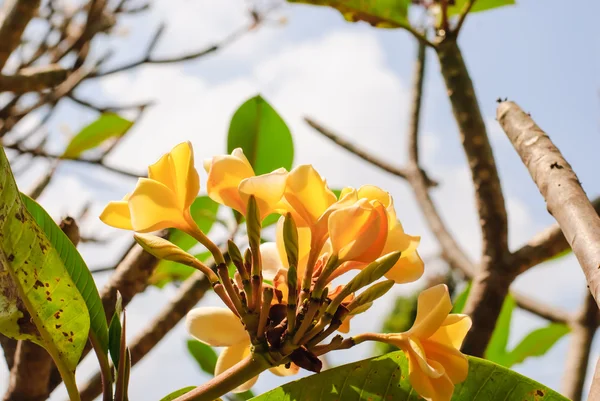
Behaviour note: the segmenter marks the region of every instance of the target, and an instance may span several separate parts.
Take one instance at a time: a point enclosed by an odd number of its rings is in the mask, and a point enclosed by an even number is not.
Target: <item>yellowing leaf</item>
[[[484,11],[504,6],[516,4],[515,0],[479,0],[475,2],[470,11],[471,13],[476,12]],[[460,14],[468,0],[456,0],[455,5],[448,8],[448,15],[450,16]]]

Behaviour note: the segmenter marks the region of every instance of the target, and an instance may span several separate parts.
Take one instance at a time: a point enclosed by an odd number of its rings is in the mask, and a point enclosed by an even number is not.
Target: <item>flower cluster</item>
[[[197,308],[188,313],[186,321],[189,332],[199,340],[212,346],[226,347],[218,359],[215,376],[227,371],[232,372],[247,361],[259,361],[260,369],[230,390],[244,391],[251,387],[260,371],[268,369],[279,375],[295,374],[300,367],[317,372],[322,368],[318,356],[335,349],[348,348],[366,340],[389,342],[404,350],[408,357],[411,384],[425,398],[440,401],[450,399],[455,384],[465,379],[468,370],[467,359],[458,351],[470,325],[469,317],[449,314],[451,306],[447,288],[442,285],[424,291],[419,297],[417,318],[413,327],[405,333],[387,334],[368,333],[345,339],[335,332],[347,333],[351,317],[365,311],[395,284],[415,281],[423,274],[423,263],[417,251],[419,238],[406,234],[398,220],[391,195],[378,187],[344,188],[338,198],[312,165],[301,165],[290,171],[280,169],[258,176],[240,148],[229,155],[215,156],[203,164],[208,175],[206,191],[213,200],[236,210],[245,217],[249,246],[243,253],[232,240],[222,250],[200,231],[190,214],[190,206],[200,190],[199,176],[195,168],[192,148],[189,142],[178,145],[148,169],[148,178],[141,178],[133,192],[120,201],[109,203],[100,218],[111,226],[136,231],[135,238],[149,253],[191,266],[205,273],[227,308]],[[177,228],[194,237],[212,253],[215,264],[208,266],[166,240],[146,233],[164,228]],[[261,243],[261,225],[265,217],[274,213],[280,214],[274,242]],[[331,282],[350,270],[359,271],[347,284],[335,286]],[[230,279],[228,265],[236,267],[234,277]]]

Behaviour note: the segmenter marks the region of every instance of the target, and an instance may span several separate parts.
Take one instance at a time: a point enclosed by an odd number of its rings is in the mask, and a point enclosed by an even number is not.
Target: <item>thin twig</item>
[[[1,71],[12,52],[19,46],[23,32],[28,24],[35,14],[40,4],[40,0],[5,0],[2,9],[0,9],[0,71]]]
[[[576,318],[571,325],[571,336],[562,383],[562,394],[573,401],[581,401],[584,390],[584,386],[591,352],[592,343],[600,320],[597,306],[594,299],[588,291],[586,291],[585,301],[581,310]]]
[[[458,36],[459,33],[462,28],[467,16],[475,3],[476,0],[468,0],[466,4],[463,7],[460,14],[459,19],[453,31],[453,36]]]
[[[304,120],[313,128],[318,132],[336,144],[341,147],[371,164],[387,172],[407,180],[409,172],[405,169],[394,166],[376,156],[371,154],[360,147],[343,138],[315,121],[311,118],[305,116]],[[430,181],[429,186],[436,186],[437,182]]]
[[[17,94],[39,91],[57,86],[67,78],[68,70],[61,67],[58,65],[54,64],[52,65],[23,69],[13,75],[0,75],[0,92],[9,91]]]

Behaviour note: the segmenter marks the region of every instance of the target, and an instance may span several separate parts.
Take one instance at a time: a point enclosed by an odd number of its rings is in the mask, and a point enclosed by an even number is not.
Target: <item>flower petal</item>
[[[283,265],[281,260],[279,251],[276,243],[272,242],[267,242],[260,245],[260,250],[262,262],[262,276],[266,279],[272,281],[279,270],[282,269],[287,270],[287,267]]]
[[[412,327],[406,334],[421,339],[426,339],[433,335],[438,330],[445,320],[452,308],[452,306],[447,286],[443,284],[440,284],[425,290],[418,296],[417,311],[417,315],[414,323]]]
[[[288,173],[283,167],[270,173],[244,179],[240,183],[238,187],[241,199],[246,206],[251,195],[255,196],[261,216],[261,219],[274,212],[279,203],[284,193],[286,180]]]
[[[457,349],[460,349],[463,341],[472,324],[471,319],[468,315],[462,314],[452,314],[447,316],[441,326],[433,335],[429,337],[429,341],[434,341],[443,345]]]
[[[372,185],[366,185],[359,188],[357,192],[358,198],[365,198],[371,200],[376,200],[383,204],[386,209],[388,213],[388,218],[390,226],[395,223],[397,219],[392,197],[388,192],[376,186]]]
[[[190,310],[186,317],[186,327],[189,333],[200,341],[212,346],[230,346],[245,341],[249,341],[249,337],[240,320],[229,309],[216,307],[201,307]]]
[[[432,341],[426,340],[422,342],[428,361],[435,361],[440,364],[453,383],[458,383],[464,381],[467,377],[469,368],[467,358],[458,350],[454,348],[444,346]]]
[[[274,374],[282,377],[294,375],[298,373],[300,368],[295,364],[293,363],[292,362],[289,369],[284,366],[286,365],[281,365],[274,367],[270,368],[269,370]]]
[[[101,221],[108,225],[118,228],[129,230],[133,229],[131,222],[131,217],[129,209],[128,201],[110,201],[107,205],[99,217]]]
[[[237,364],[250,355],[250,340],[248,336],[244,341],[234,344],[224,349],[218,357],[215,368],[215,377]],[[258,378],[258,375],[239,386],[232,391],[234,393],[238,393],[246,391],[252,387],[256,382]]]
[[[392,268],[386,273],[385,277],[393,280],[397,283],[406,283],[415,281],[422,276],[424,269],[424,264],[416,249],[420,241],[420,237],[415,237],[405,234],[401,226],[397,224],[388,233],[387,241],[381,255],[385,255],[394,251],[401,251],[402,253],[400,258]]]
[[[181,228],[187,224],[184,219],[182,210],[178,208],[177,201],[174,193],[170,189],[160,182],[144,178],[140,178],[136,187],[131,195],[128,203],[131,216],[131,220],[133,229],[138,232],[144,233],[171,227]]]
[[[237,210],[242,213],[245,211],[246,205],[239,196],[238,187],[242,180],[254,176],[254,171],[245,158],[243,160],[236,156],[224,155],[213,157],[208,173],[207,184],[207,192],[210,197],[217,202]]]
[[[171,154],[167,153],[162,156],[158,161],[148,167],[148,178],[152,180],[158,181],[166,186],[174,192],[176,192],[175,177],[172,168]]]
[[[197,196],[200,188],[199,176],[194,164],[194,158],[192,144],[188,141],[175,146],[170,153],[173,167],[176,190],[180,208],[187,209],[193,202]]]
[[[285,195],[285,199],[291,208],[289,210],[294,216],[298,216],[296,223],[301,226],[303,222],[310,226],[314,225],[327,208],[337,201],[335,194],[329,188],[326,183],[312,165],[300,165],[295,168],[289,173],[286,184]]]

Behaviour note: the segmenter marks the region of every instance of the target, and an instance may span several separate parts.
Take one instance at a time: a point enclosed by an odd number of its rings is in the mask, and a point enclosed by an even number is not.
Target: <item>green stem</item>
[[[212,401],[228,393],[259,374],[271,366],[263,356],[259,354],[253,354],[224,372],[215,377],[206,383],[187,393],[175,399],[175,401]]]
[[[199,228],[190,216],[185,216],[187,223],[188,221],[189,227],[182,230],[191,236],[207,248],[212,255],[214,259],[217,266],[221,264],[226,264],[223,254],[217,245],[208,238]]]
[[[113,396],[112,381],[112,375],[107,353],[104,352],[96,336],[90,331],[89,338],[91,343],[98,360],[100,367],[101,378],[103,391],[103,401],[111,401]]]

